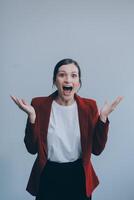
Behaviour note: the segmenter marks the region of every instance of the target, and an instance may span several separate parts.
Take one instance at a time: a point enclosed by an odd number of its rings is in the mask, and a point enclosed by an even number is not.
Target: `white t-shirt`
[[[66,106],[61,105],[59,104],[55,101],[53,101],[52,106],[49,123],[47,139],[48,151],[48,160],[49,160],[57,162],[71,162],[81,157],[81,151],[80,132],[78,116],[78,111],[76,102],[70,105]]]

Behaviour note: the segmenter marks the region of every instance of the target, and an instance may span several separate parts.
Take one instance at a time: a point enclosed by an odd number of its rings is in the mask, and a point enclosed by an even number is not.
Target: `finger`
[[[20,98],[19,100],[16,96],[16,101],[18,106],[21,107]]]
[[[21,102],[17,97],[13,96],[10,95],[12,99],[19,108],[22,108],[22,103]]]
[[[123,100],[124,97],[123,96],[119,96],[117,97],[119,102]]]
[[[11,98],[14,102],[16,100],[15,96],[10,95]]]
[[[28,113],[28,104],[26,104],[26,102],[23,99],[19,99],[19,103],[20,103],[20,109],[22,109],[24,112]],[[24,102],[23,101],[24,101]],[[25,103],[24,103],[25,102]]]
[[[117,97],[116,101],[116,105],[118,105],[123,98],[124,97],[120,96],[118,97]]]
[[[10,94],[11,99],[16,103],[17,106],[18,104],[18,102],[16,97],[11,95]]]
[[[112,108],[115,109],[115,108],[120,102],[123,98],[123,96],[118,96],[115,101],[111,104]]]
[[[23,99],[21,99],[24,105],[28,105],[28,103]]]
[[[18,99],[18,104],[20,108],[24,108],[24,104],[25,105],[22,100],[23,99]]]

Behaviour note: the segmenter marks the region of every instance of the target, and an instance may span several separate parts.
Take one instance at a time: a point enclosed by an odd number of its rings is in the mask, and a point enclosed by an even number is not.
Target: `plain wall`
[[[133,157],[134,151],[134,134],[133,130],[134,110],[133,102],[134,96],[133,88],[134,80],[134,1],[109,1],[73,0],[69,1],[63,0],[11,0],[0,0],[0,20],[1,24],[0,29],[0,65],[1,69],[0,76],[0,125],[1,129],[0,152],[0,198],[3,200],[31,200],[35,198],[25,191],[32,166],[36,156],[31,155],[27,152],[23,142],[27,115],[21,111],[17,107],[10,99],[10,94],[14,95],[20,98],[22,97],[30,103],[31,99],[36,96],[45,96],[54,91],[52,88],[52,79],[53,69],[56,63],[61,59],[69,57],[77,60],[81,67],[83,85],[78,94],[85,97],[96,99],[99,107],[103,106],[105,100],[113,101],[119,95],[123,95],[124,99],[113,113],[109,116],[110,126],[108,141],[105,149],[100,156],[92,156],[93,165],[100,180],[100,184],[93,193],[93,200],[130,200],[134,199],[134,161]]]

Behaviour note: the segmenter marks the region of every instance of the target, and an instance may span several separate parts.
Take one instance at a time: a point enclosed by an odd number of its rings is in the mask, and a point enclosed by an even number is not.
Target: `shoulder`
[[[40,106],[44,104],[48,99],[48,97],[46,96],[42,96],[44,97],[36,97],[32,98],[31,104],[35,106]]]
[[[82,97],[81,96],[77,96],[80,107],[84,109],[82,110],[88,111],[86,112],[90,112],[90,115],[94,115],[94,113],[98,113],[98,107],[95,99]]]
[[[92,107],[94,107],[95,105],[95,108],[97,104],[95,99],[82,97],[77,95],[77,97],[80,101],[80,102]]]

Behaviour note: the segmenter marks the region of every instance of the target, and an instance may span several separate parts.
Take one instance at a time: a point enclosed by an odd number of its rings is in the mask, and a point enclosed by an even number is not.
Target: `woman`
[[[24,140],[27,149],[32,155],[37,153],[37,157],[33,166],[28,184],[27,189],[32,195],[36,196],[36,200],[85,200],[90,199],[93,191],[99,183],[98,179],[91,164],[91,153],[98,155],[102,152],[105,146],[107,139],[108,128],[109,124],[108,115],[112,112],[122,99],[122,97],[118,97],[112,104],[105,103],[99,114],[95,100],[84,98],[77,95],[77,92],[81,85],[81,73],[80,68],[77,62],[71,59],[63,59],[55,65],[53,76],[53,84],[58,88],[55,92],[47,97],[38,97],[33,99],[30,106],[25,100],[12,96],[13,101],[25,112],[29,115],[28,116]]]

